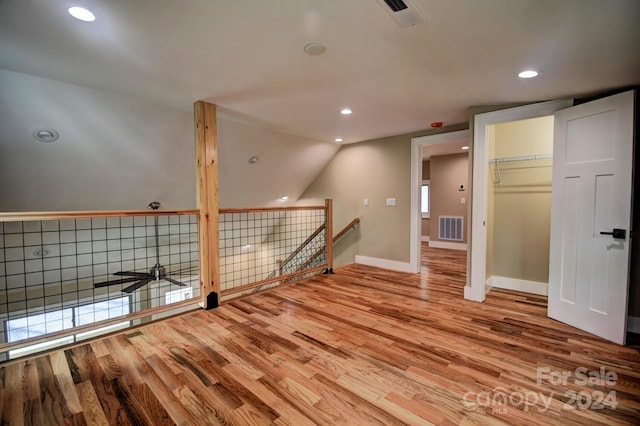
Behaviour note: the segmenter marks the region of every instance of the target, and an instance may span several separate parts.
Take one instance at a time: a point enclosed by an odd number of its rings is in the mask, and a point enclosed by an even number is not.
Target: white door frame
[[[451,132],[412,138],[411,143],[411,187],[410,222],[410,257],[409,268],[410,272],[417,273],[420,271],[420,253],[421,249],[420,226],[421,217],[420,213],[420,206],[422,175],[422,148],[425,146],[453,142],[458,142],[464,140],[469,140],[469,130],[460,130]]]
[[[464,298],[470,300],[481,302],[485,300],[486,264],[486,253],[487,235],[486,231],[488,179],[488,126],[501,123],[552,115],[557,111],[573,105],[573,100],[556,100],[479,114],[475,115],[473,141],[471,149],[473,159],[472,168],[472,181],[470,198],[472,202],[471,229],[471,249],[468,255],[470,259],[470,271],[464,291]]]

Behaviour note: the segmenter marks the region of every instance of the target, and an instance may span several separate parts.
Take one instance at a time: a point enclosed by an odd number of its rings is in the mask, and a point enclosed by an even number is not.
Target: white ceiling
[[[147,99],[162,105],[190,110],[194,100],[203,99],[276,130],[326,142],[341,135],[347,143],[426,129],[433,120],[450,124],[468,121],[467,108],[472,105],[533,101],[582,95],[640,83],[640,0],[412,0],[427,22],[401,29],[375,0],[246,0],[238,1],[206,0],[0,0],[0,68]],[[88,6],[98,17],[94,23],[77,22],[65,12],[70,5]],[[327,50],[322,56],[307,56],[302,49],[309,42],[325,43]],[[516,74],[525,67],[538,69],[541,76],[530,80],[517,79]],[[345,118],[338,113],[343,106],[350,106],[355,113]]]

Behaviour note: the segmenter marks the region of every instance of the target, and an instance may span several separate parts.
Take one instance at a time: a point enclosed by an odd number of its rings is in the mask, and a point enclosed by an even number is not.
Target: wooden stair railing
[[[279,262],[278,269],[273,271],[268,277],[267,279],[274,278],[278,272],[282,273],[283,267],[289,262],[313,240],[318,234],[324,230],[326,224],[323,224],[290,255],[283,261]],[[360,218],[356,217],[338,233],[333,237],[332,242],[334,244],[350,231],[358,226],[360,222]],[[296,270],[296,272],[302,271],[306,268],[322,254],[325,248],[320,248],[313,254],[300,266]],[[260,291],[263,286],[255,288],[254,292]]]
[[[353,229],[358,226],[360,222],[360,218],[356,217],[337,234],[333,238],[332,243],[335,245],[337,241],[341,239],[345,235]],[[296,272],[300,271],[304,269],[308,266],[320,256],[324,250],[323,247],[315,252],[312,256],[296,270]]]
[[[326,228],[326,224],[324,223],[318,227],[301,245],[284,260],[279,262],[278,269],[273,271],[268,277],[267,279],[274,278],[279,271],[281,272],[285,265],[291,261],[298,254],[317,236]]]
[[[334,244],[339,240],[345,235],[360,224],[360,219],[361,218],[357,217],[354,219],[348,224],[338,233],[333,237],[333,242]]]

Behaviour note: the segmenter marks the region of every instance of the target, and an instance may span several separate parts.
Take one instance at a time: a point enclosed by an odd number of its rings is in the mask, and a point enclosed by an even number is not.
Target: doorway
[[[489,150],[490,126],[498,124],[553,115],[556,111],[572,106],[572,100],[545,102],[476,115],[474,121],[474,136],[471,151],[473,167],[472,188],[472,206],[471,223],[478,226],[471,226],[471,248],[469,257],[470,271],[464,295],[465,299],[481,302],[485,300],[487,273],[487,216],[489,175]]]
[[[548,283],[548,316],[552,318],[620,344],[625,343],[629,277],[631,213],[634,133],[634,116],[635,92],[627,91],[570,107],[570,101],[549,102],[475,116],[473,184],[474,192],[470,283],[465,289],[465,298],[477,301],[485,300],[487,271],[488,207],[489,134],[493,124],[554,114],[552,197]]]
[[[551,210],[552,165],[554,122],[553,115],[488,125],[489,179],[487,187],[487,206],[486,287],[491,288],[501,288],[548,296]]]
[[[463,130],[454,132],[425,136],[412,139],[411,156],[411,200],[410,223],[410,271],[416,273],[420,272],[421,236],[421,223],[422,219],[421,210],[421,204],[423,153],[424,147],[445,146],[442,144],[458,143],[467,144],[469,140],[469,130]]]

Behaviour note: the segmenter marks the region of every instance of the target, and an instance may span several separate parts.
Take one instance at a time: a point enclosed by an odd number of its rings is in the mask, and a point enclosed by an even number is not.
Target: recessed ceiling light
[[[88,22],[92,22],[96,20],[95,15],[89,10],[82,7],[75,6],[68,9],[68,13],[75,18],[82,21]]]
[[[344,108],[340,111],[342,115],[348,115],[352,114],[352,110],[348,108]]]
[[[308,43],[304,48],[304,52],[308,54],[308,55],[315,56],[323,54],[326,50],[326,46],[320,43]]]
[[[248,162],[253,165],[253,164],[257,164],[259,161],[259,157],[255,156],[253,156],[249,158]]]
[[[343,142],[343,138],[337,137],[339,138],[335,138],[334,141],[337,142]]]
[[[288,195],[284,195],[280,197],[280,200],[285,201],[289,199]]]
[[[33,131],[33,135],[35,139],[41,142],[45,142],[49,143],[54,142],[58,140],[59,136],[58,132],[54,129],[48,128],[41,128]]]
[[[469,146],[462,146],[461,149],[464,150],[469,150]]]
[[[538,74],[538,72],[534,70],[526,70],[521,72],[517,75],[521,78],[525,79],[529,78],[533,78],[537,76]]]

